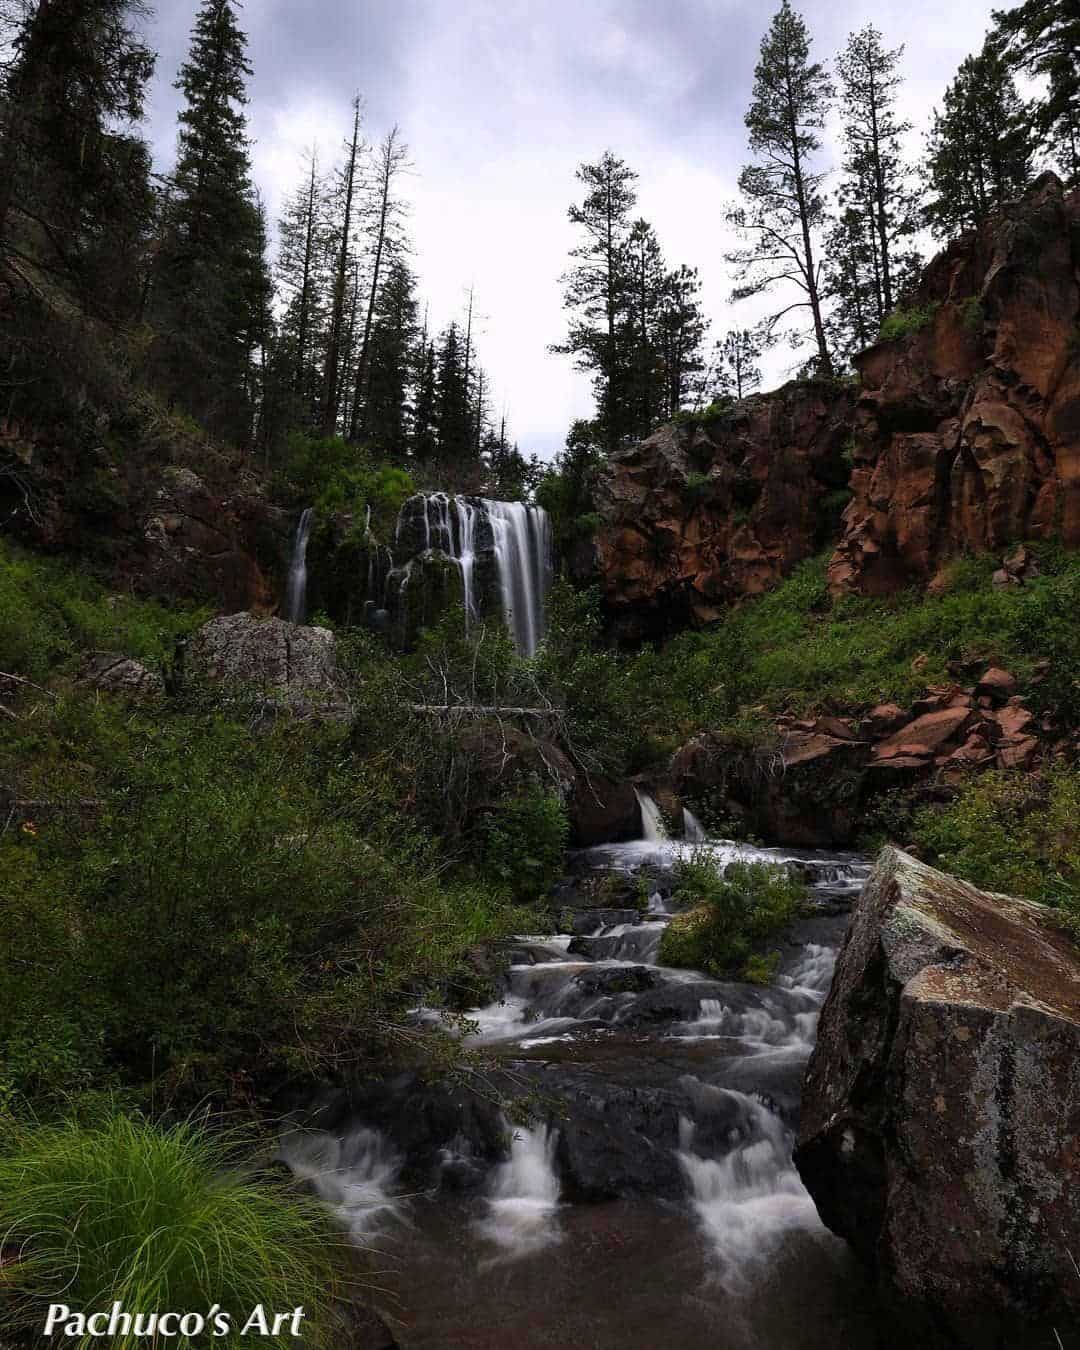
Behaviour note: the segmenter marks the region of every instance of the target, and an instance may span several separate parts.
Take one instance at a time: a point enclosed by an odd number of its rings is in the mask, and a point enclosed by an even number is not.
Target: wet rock
[[[625,780],[615,781],[594,775],[587,777],[582,775],[577,784],[570,806],[571,845],[575,847],[585,848],[600,844],[636,839],[643,835],[640,806],[632,784]]]
[[[1038,905],[979,891],[892,848],[884,850],[858,905],[824,1009],[804,1093],[796,1163],[824,1221],[875,1271],[903,1323],[936,1344],[986,1350],[1012,1345],[1054,1344],[1053,1328],[1068,1336],[1080,1318],[1080,1285],[1071,1254],[1080,1251],[1080,1193],[1077,1149],[1080,1121],[1080,948],[1056,926],[1053,913]]]
[[[631,993],[635,994],[655,988],[659,983],[659,978],[655,969],[645,966],[602,967],[584,972],[575,978],[574,982],[585,997],[597,997]]]
[[[574,944],[584,938],[594,934],[603,928],[624,924],[633,924],[639,922],[642,916],[638,909],[598,908],[571,912],[568,929],[575,936],[569,947],[571,951],[581,950]]]

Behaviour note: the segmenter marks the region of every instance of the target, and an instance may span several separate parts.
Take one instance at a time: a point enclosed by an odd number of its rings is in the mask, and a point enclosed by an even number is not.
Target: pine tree
[[[665,404],[664,374],[659,346],[659,317],[669,279],[658,239],[652,226],[640,218],[631,225],[624,249],[623,267],[625,274],[625,316],[619,327],[622,350],[620,359],[628,424],[633,435],[640,438],[647,436],[662,417]]]
[[[444,470],[458,467],[474,458],[474,445],[472,433],[472,420],[465,376],[462,335],[456,322],[451,322],[443,335],[438,352],[435,394],[435,424],[438,461]]]
[[[331,221],[333,259],[329,311],[325,337],[323,366],[322,429],[324,435],[331,436],[337,433],[344,384],[348,369],[348,347],[346,335],[349,314],[350,280],[355,267],[354,236],[356,225],[356,203],[362,158],[368,150],[360,135],[361,100],[356,96],[353,101],[353,117],[350,137],[346,144],[345,162],[338,171]]]
[[[395,259],[388,268],[377,298],[370,336],[366,388],[359,433],[366,442],[384,454],[403,457],[410,434],[410,408],[409,395],[411,384],[410,358],[417,338],[417,304],[414,278],[403,260]]]
[[[168,332],[157,368],[170,392],[215,430],[246,444],[250,437],[252,421],[250,360],[266,321],[270,283],[263,251],[264,227],[252,183],[245,116],[246,80],[252,73],[245,56],[246,40],[230,0],[205,0],[195,20],[189,57],[180,70],[176,86],[183,92],[178,153],[158,257],[154,298],[157,317]]]
[[[741,400],[759,388],[762,380],[762,374],[759,362],[769,339],[763,328],[745,329],[729,330],[716,345],[715,375],[716,387],[720,393]]]
[[[826,237],[827,273],[828,292],[833,302],[826,324],[831,350],[848,360],[876,340],[886,311],[881,285],[881,271],[876,230],[863,204],[844,206]]]
[[[416,393],[412,435],[412,452],[417,461],[423,464],[431,464],[438,452],[437,423],[437,377],[435,344],[426,340],[426,322],[424,333],[418,348],[415,361],[416,375]]]
[[[847,260],[841,274],[860,262],[858,305],[863,305],[862,290],[868,285],[877,328],[895,305],[899,282],[913,270],[912,249],[903,245],[918,229],[916,200],[908,187],[909,174],[902,155],[902,139],[911,129],[910,122],[900,120],[895,111],[896,94],[903,80],[897,69],[904,47],[889,50],[883,46],[880,32],[871,25],[850,36],[845,50],[838,59],[844,144],[843,179],[838,194],[842,219],[842,231],[849,245],[839,256]],[[832,293],[839,298],[847,296],[851,277],[833,276]]]
[[[630,214],[636,199],[633,185],[637,176],[624,162],[607,151],[596,164],[581,164],[575,174],[586,190],[582,203],[570,206],[569,220],[584,231],[585,239],[570,254],[577,261],[564,276],[564,305],[571,315],[566,341],[551,348],[553,352],[574,356],[577,369],[593,373],[599,423],[609,449],[614,449],[633,429],[627,394],[627,378],[620,341],[620,324],[625,314],[627,300],[626,249]]]
[[[318,425],[321,378],[318,357],[318,338],[326,319],[330,263],[328,231],[325,215],[325,186],[319,177],[316,151],[310,151],[305,179],[286,200],[278,229],[278,249],[275,272],[279,297],[284,306],[280,323],[280,351],[290,400],[297,424],[314,428]]]
[[[1036,99],[1032,112],[1034,127],[1043,143],[1054,153],[1070,188],[1080,186],[1080,3],[1076,0],[1027,0],[1015,10],[994,12],[997,32],[994,39],[1012,65],[1045,83],[1046,93]]]
[[[660,417],[666,420],[674,418],[692,399],[705,366],[702,356],[702,345],[707,327],[699,299],[700,283],[696,270],[684,265],[664,276],[656,327],[656,345],[659,355],[663,389],[663,396]]]
[[[936,234],[946,237],[974,228],[1002,204],[1020,195],[1030,179],[1032,147],[1029,130],[1028,111],[1018,94],[1006,62],[989,40],[979,55],[966,58],[944,97],[943,110],[934,114],[928,145],[927,187],[929,198],[924,214]]]
[[[821,190],[824,174],[811,169],[812,158],[821,148],[819,134],[834,90],[822,65],[809,61],[810,38],[804,20],[784,0],[761,44],[751,104],[745,118],[755,162],[745,165],[738,180],[744,203],[730,211],[728,220],[749,242],[727,256],[737,270],[738,282],[732,297],[737,301],[766,293],[779,283],[792,283],[804,296],[769,316],[774,327],[795,309],[809,308],[818,374],[831,376],[832,368],[823,315],[821,278],[814,251],[814,235],[825,220],[825,202]]]
[[[405,204],[394,196],[394,186],[398,177],[410,168],[408,147],[401,141],[399,128],[395,125],[380,144],[375,165],[375,191],[363,214],[370,237],[371,264],[369,290],[363,335],[358,352],[350,433],[354,440],[358,436],[369,375],[369,351],[375,314],[376,302],[386,266],[399,257],[405,246],[402,229]]]
[[[142,118],[144,93],[156,58],[137,36],[132,24],[146,12],[137,0],[39,0],[6,29],[11,43],[0,87],[0,255],[9,284],[35,289],[34,274],[43,271],[99,317],[124,320],[135,314],[141,300],[142,280],[138,266],[151,221],[152,201],[149,186],[149,155],[145,144],[131,129]]]

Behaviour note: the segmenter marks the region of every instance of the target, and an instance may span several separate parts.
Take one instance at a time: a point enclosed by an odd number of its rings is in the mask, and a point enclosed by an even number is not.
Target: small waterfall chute
[[[286,617],[291,623],[302,624],[306,615],[307,559],[307,551],[314,514],[313,508],[307,507],[301,514],[295,535],[287,582],[286,599]]]
[[[509,1158],[496,1169],[488,1202],[488,1214],[479,1225],[480,1232],[510,1255],[521,1255],[538,1250],[559,1239],[554,1217],[559,1206],[560,1186],[554,1162],[558,1133],[545,1124],[534,1128],[514,1127]]]
[[[708,835],[701,823],[688,807],[683,806],[683,821],[684,837],[688,842],[697,844],[707,842]]]
[[[551,552],[550,522],[542,508],[518,502],[506,502],[482,499],[493,529],[496,564],[500,586],[503,615],[519,652],[525,656],[533,656],[543,636],[544,609],[550,584]]]
[[[646,842],[659,843],[668,841],[668,836],[659,807],[653,798],[642,790],[635,788],[635,794],[640,808],[642,823],[642,837]]]

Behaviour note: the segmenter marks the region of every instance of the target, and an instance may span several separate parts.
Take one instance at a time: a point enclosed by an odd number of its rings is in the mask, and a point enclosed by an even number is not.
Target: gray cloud
[[[573,241],[565,210],[576,194],[574,167],[609,146],[639,171],[640,209],[656,225],[670,260],[699,266],[706,303],[717,331],[753,316],[729,310],[723,215],[746,149],[742,122],[760,39],[775,6],[740,0],[248,0],[243,12],[254,73],[249,111],[256,178],[272,218],[297,174],[300,154],[314,139],[328,161],[344,136],[353,91],[361,91],[371,140],[398,122],[410,144],[417,171],[409,186],[416,265],[436,326],[459,313],[465,287],[473,283],[482,315],[481,355],[523,448],[551,455],[560,446],[569,419],[591,408],[587,381],[545,350],[564,328],[558,279]],[[921,129],[962,57],[980,45],[993,4],[979,0],[943,7],[932,0],[888,0],[871,6],[846,0],[810,0],[801,7],[814,34],[816,59],[831,61],[849,31],[873,20],[891,44],[907,43],[905,110]],[[171,85],[185,52],[196,0],[167,0],[149,27],[161,57],[149,110],[150,135],[160,164],[167,167],[174,149],[177,96]]]

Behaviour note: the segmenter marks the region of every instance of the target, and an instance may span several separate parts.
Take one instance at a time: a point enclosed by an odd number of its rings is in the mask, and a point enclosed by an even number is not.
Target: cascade
[[[644,840],[653,843],[658,843],[666,841],[668,837],[658,805],[652,797],[646,793],[635,788],[635,792],[641,812],[643,835]]]
[[[502,615],[521,655],[530,656],[536,652],[543,635],[545,603],[552,576],[552,545],[550,523],[543,508],[518,502],[505,502],[479,497],[451,496],[441,492],[421,495],[422,513],[417,509],[415,496],[402,506],[395,531],[396,552],[400,550],[408,526],[414,519],[421,524],[422,536],[411,541],[414,548],[422,541],[422,552],[440,552],[457,564],[462,580],[463,602],[467,624],[479,617],[483,597],[477,594],[476,571],[478,560],[485,551],[493,558]],[[403,589],[411,583],[413,558],[404,558],[392,571]],[[385,598],[369,594],[370,600]]]
[[[684,805],[683,812],[684,838],[691,843],[704,843],[708,837],[699,819]]]
[[[304,622],[305,616],[307,573],[306,555],[313,518],[313,508],[307,507],[301,514],[294,539],[292,555],[288,574],[286,596],[286,617],[290,622],[300,624]]]

